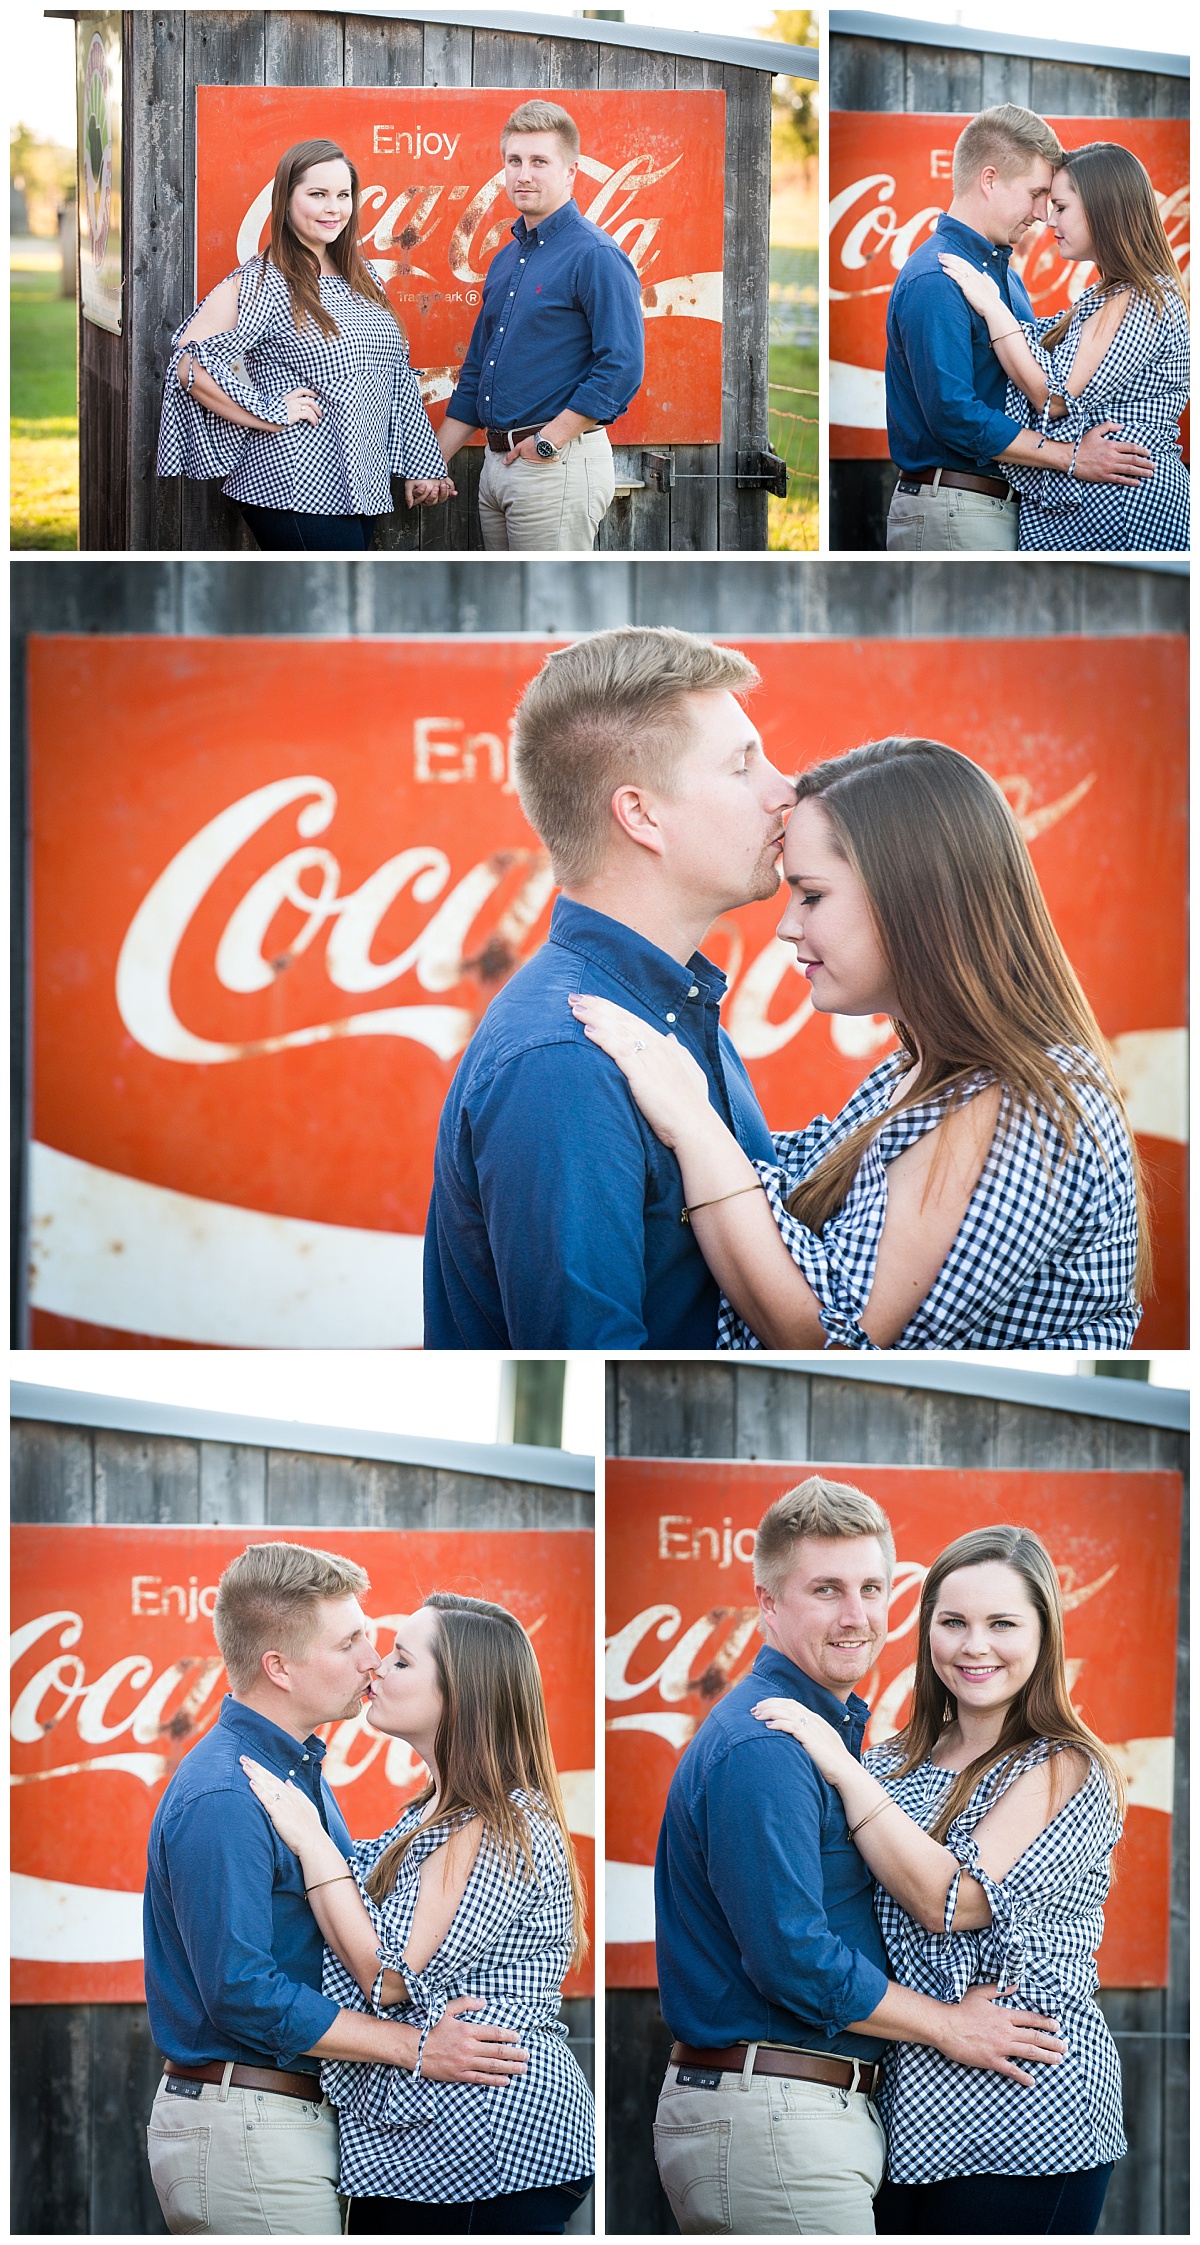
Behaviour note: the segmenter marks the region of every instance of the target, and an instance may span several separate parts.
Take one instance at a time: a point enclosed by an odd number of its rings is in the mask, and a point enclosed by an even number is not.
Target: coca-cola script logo
[[[360,172],[360,240],[405,330],[423,396],[436,421],[457,380],[491,260],[510,235],[516,214],[505,192],[499,131],[523,96],[517,89],[447,88],[305,90],[252,87],[201,87],[197,94],[197,257],[200,294],[261,249],[269,233],[271,183],[281,149],[313,132],[338,139]],[[583,137],[575,194],[580,211],[624,249],[638,274],[647,329],[647,375],[638,399],[614,429],[615,441],[715,442],[719,439],[724,195],[724,96],[720,93],[630,93],[611,91],[565,95]]]
[[[1180,1483],[1168,1474],[1076,1473],[610,1459],[606,1476],[607,1637],[605,1657],[609,1979],[619,1985],[653,1985],[653,1861],[666,1792],[677,1761],[713,1708],[751,1669],[762,1645],[753,1581],[754,1532],[768,1505],[812,1470],[863,1489],[885,1508],[898,1551],[884,1643],[854,1690],[871,1708],[866,1744],[877,1744],[903,1727],[913,1686],[920,1593],[932,1558],[963,1531],[1003,1521],[1021,1522],[1042,1537],[1057,1568],[1064,1610],[1068,1685],[1083,1719],[1116,1751],[1129,1789],[1129,1814],[1102,1958],[1108,1985],[1158,1984],[1165,1974],[1170,1815],[1173,1796],[1174,1619],[1179,1567]]]
[[[829,231],[830,287],[830,410],[835,456],[887,456],[884,380],[886,302],[899,270],[931,232],[952,198],[952,150],[967,118],[934,114],[834,112],[831,119]],[[1118,142],[1136,153],[1148,170],[1174,256],[1186,279],[1190,265],[1189,131],[1185,120],[1048,119],[1067,150],[1097,139]],[[1038,316],[1054,314],[1073,304],[1096,277],[1092,262],[1061,260],[1049,226],[1037,223],[1024,234],[1013,253],[1012,270],[1022,278]]]
[[[19,2001],[136,2000],[140,1995],[140,1900],[150,1819],[180,1761],[216,1723],[228,1685],[211,1621],[220,1573],[262,1530],[58,1526],[14,1529],[11,1666],[12,1831],[16,1897],[14,1944]],[[592,1832],[593,1705],[592,1538],[584,1532],[402,1534],[330,1529],[290,1531],[291,1540],[331,1546],[366,1569],[371,1586],[362,1601],[377,1648],[386,1654],[396,1630],[432,1587],[452,1587],[509,1606],[528,1628],[538,1655],[569,1824],[586,1859]],[[407,1743],[371,1728],[365,1707],[358,1715],[317,1726],[326,1747],[323,1768],[356,1838],[387,1830],[428,1774]]]

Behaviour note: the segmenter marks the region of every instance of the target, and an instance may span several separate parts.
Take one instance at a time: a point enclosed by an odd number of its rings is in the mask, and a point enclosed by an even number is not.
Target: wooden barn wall
[[[13,1423],[11,1518],[16,1522],[232,1525],[276,1530],[386,1528],[402,1531],[591,1529],[594,1499],[584,1492],[369,1459],[295,1452],[226,1442],[28,1421]],[[145,2128],[162,2066],[142,2004],[86,2004],[12,2007],[11,2125],[13,2169],[12,2234],[166,2235],[146,2160]],[[594,2080],[594,2000],[574,1997],[563,2002],[572,2048],[590,2082]],[[569,2223],[572,2234],[592,2232],[591,2197]]]
[[[1183,575],[1065,560],[991,561],[860,561],[770,558],[515,561],[501,570],[483,558],[278,561],[266,556],[249,565],[194,559],[146,559],[121,569],[83,560],[15,563],[11,572],[13,790],[14,1108],[21,1136],[14,1140],[15,1243],[23,1239],[28,1034],[24,819],[24,640],[27,632],[333,636],[530,632],[558,634],[638,623],[720,633],[869,637],[1050,636],[1059,633],[1123,637],[1188,630],[1188,584]],[[14,1248],[13,1346],[25,1345],[23,1252]]]
[[[1095,65],[864,38],[831,32],[829,39],[829,111],[969,113],[1010,101],[1041,115],[1140,118],[1178,118],[1190,115],[1188,78]],[[836,550],[882,551],[886,543],[886,520],[897,473],[889,462],[877,459],[843,459],[830,462],[830,545]]]
[[[1058,1410],[734,1364],[616,1361],[606,1367],[606,1449],[614,1456],[788,1460],[994,1469],[1107,1470],[1158,1468],[1187,1472],[1187,1439],[1181,1433],[1073,1413]],[[1129,2154],[1117,2165],[1101,2224],[1101,2235],[1188,2235],[1188,1555],[1186,1512],[1180,1594],[1169,1984],[1165,1989],[1102,1991],[1100,2001],[1120,2051]],[[673,2234],[677,2228],[653,2167],[651,2124],[671,2042],[652,1990],[610,1990],[606,2010],[608,2225],[610,2232]]]
[[[767,336],[770,179],[770,78],[762,71],[580,40],[315,11],[142,11],[127,15],[125,77],[128,192],[126,250],[127,337],[114,340],[91,328],[81,368],[82,545],[109,549],[255,550],[237,510],[212,483],[156,478],[154,466],[163,376],[173,332],[193,306],[196,85],[535,87],[568,97],[572,89],[725,90],[726,167],[723,431],[720,446],[676,446],[677,483],[670,493],[634,489],[614,502],[598,536],[602,550],[766,549],[767,494],[736,489],[737,450],[767,445]],[[459,498],[439,510],[398,510],[376,532],[379,550],[461,552],[482,548],[476,501],[483,451],[472,446],[454,461]],[[116,343],[124,387],[121,403],[110,397],[103,345]],[[618,480],[641,481],[641,449],[617,451]]]

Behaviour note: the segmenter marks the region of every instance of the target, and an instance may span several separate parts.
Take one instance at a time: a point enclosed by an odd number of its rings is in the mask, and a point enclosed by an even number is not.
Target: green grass
[[[789,492],[786,500],[769,500],[769,551],[815,551],[818,541],[818,350],[774,345],[769,354],[769,427],[774,450],[789,463]]]
[[[72,300],[59,297],[56,274],[17,272],[10,275],[11,347],[11,544],[14,549],[76,549],[78,545],[78,445],[75,307]]]

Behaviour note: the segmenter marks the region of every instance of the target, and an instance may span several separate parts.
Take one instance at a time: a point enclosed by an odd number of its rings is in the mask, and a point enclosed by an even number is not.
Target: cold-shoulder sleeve
[[[174,333],[164,390],[157,465],[159,475],[204,478],[231,474],[242,455],[246,429],[206,409],[194,396],[178,379],[181,360],[203,369],[236,404],[282,430],[287,428],[286,389],[266,393],[258,386],[253,369],[255,347],[263,341],[277,315],[277,276],[257,258],[228,277],[239,284],[236,326],[200,341],[183,340],[197,314],[191,314]]]
[[[390,471],[394,476],[407,479],[440,479],[448,475],[447,467],[420,394],[418,383],[405,350],[396,359],[393,375],[389,436]]]

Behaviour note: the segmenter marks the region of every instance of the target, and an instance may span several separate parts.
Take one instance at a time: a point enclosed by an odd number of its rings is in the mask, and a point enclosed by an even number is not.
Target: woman
[[[1127,1348],[1141,1312],[1134,1286],[1146,1277],[1136,1154],[1102,1035],[1051,923],[1017,819],[999,787],[970,759],[935,741],[894,739],[870,744],[802,773],[784,841],[784,873],[792,894],[778,933],[794,944],[818,1012],[892,1016],[901,1049],[873,1070],[834,1122],[820,1115],[803,1131],[775,1135],[777,1166],[751,1163],[710,1104],[705,1076],[681,1046],[608,1002],[582,994],[570,1002],[587,1035],[617,1062],[650,1125],[679,1158],[688,1223],[724,1294],[718,1347]]]
[[[832,1725],[787,1698],[763,1700],[753,1714],[798,1739],[841,1797],[851,1835],[876,1879],[876,1906],[892,1969],[901,1984],[954,2003],[973,1985],[996,1983],[1009,2005],[1053,2016],[1068,2046],[1062,2064],[1000,2073],[963,2069],[923,2044],[888,2045],[880,2103],[888,2137],[888,2178],[876,2202],[876,2230],[892,2234],[974,2234],[983,2225],[1000,2235],[1095,2232],[1114,2163],[1123,2154],[1120,2061],[1096,1999],[1095,1957],[1123,1810],[1121,1778],[1113,1757],[1072,1709],[1065,1673],[1062,1594],[1046,1546],[1028,1529],[1003,1525],[964,1534],[937,1557],[922,1586],[912,1710],[906,1730],[856,1763]]]
[[[1088,427],[1101,423],[1149,449],[1155,459],[1153,476],[1127,484],[1078,482],[1072,473],[1005,464],[1005,476],[1020,495],[1019,544],[1025,550],[1186,549],[1189,545],[1189,479],[1180,454],[1178,422],[1189,396],[1189,324],[1179,271],[1168,241],[1148,174],[1133,153],[1111,142],[1093,142],[1066,156],[1051,185],[1050,216],[1062,260],[1094,263],[1098,276],[1068,313],[1018,324],[993,279],[956,255],[942,254],[939,261],[986,320],[993,348],[1009,379],[1007,413],[1076,448]]]
[[[391,475],[405,478],[408,505],[436,504],[455,492],[411,371],[404,336],[358,245],[359,180],[354,166],[330,140],[310,140],[291,147],[280,160],[273,185],[270,245],[219,284],[175,335],[164,394],[158,458],[159,475],[225,476],[224,490],[238,505],[260,548],[272,551],[366,549],[372,519],[392,509]]]
[[[584,1951],[583,1897],[551,1752],[540,1675],[528,1636],[504,1607],[449,1593],[434,1593],[398,1630],[394,1650],[371,1681],[368,1720],[375,1730],[406,1741],[430,1770],[430,1783],[380,1839],[356,1843],[348,1866],[307,1797],[246,1756],[242,1766],[279,1835],[300,1857],[310,1902],[327,1945],[324,1992],[347,2008],[386,2014],[421,2029],[421,2045],[455,1999],[469,1998],[476,2017],[518,2032],[528,2067],[501,2083],[433,2081],[395,2068],[338,2062],[322,2066],[322,2087],[339,2110],[340,2189],[352,2199],[348,2229],[386,2234],[559,2232],[590,2189],[594,2161],[592,2104],[558,2015],[563,1976]]]

